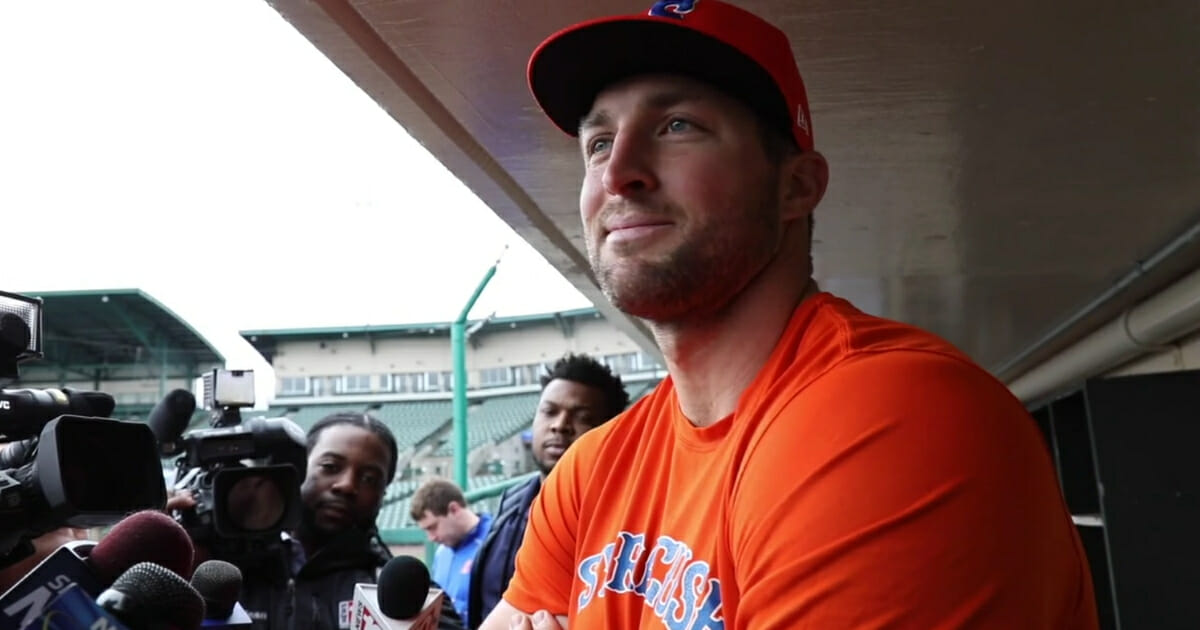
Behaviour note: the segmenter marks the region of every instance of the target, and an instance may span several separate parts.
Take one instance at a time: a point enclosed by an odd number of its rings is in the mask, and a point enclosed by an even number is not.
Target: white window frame
[[[285,376],[280,378],[280,396],[305,396],[312,394],[312,379],[307,376]],[[289,383],[293,384],[301,382],[304,386],[300,389],[289,387]]]
[[[512,366],[498,366],[479,370],[479,388],[494,388],[511,386],[513,383],[513,371]],[[503,380],[492,380],[487,377],[487,374],[504,375]]]
[[[350,394],[369,393],[371,389],[372,374],[348,374],[340,376],[338,391],[343,394]],[[365,379],[365,387],[360,385]]]

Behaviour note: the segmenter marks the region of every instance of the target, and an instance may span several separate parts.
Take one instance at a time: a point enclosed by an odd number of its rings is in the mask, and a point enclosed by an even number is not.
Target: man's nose
[[[606,192],[615,196],[630,196],[656,189],[659,183],[654,172],[652,143],[641,140],[635,133],[619,134],[613,138],[610,153],[604,166],[602,181]]]
[[[333,491],[340,494],[352,495],[356,493],[357,489],[357,484],[355,475],[351,470],[346,470],[341,473],[334,481],[332,488]]]
[[[559,413],[551,417],[550,428],[551,432],[567,435],[573,432],[573,428],[566,413]]]

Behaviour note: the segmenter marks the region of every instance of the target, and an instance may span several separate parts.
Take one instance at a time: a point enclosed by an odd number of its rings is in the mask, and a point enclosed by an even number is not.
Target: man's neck
[[[306,560],[312,559],[315,554],[328,544],[333,536],[318,533],[302,529],[297,531],[295,537],[300,544],[304,552]]]
[[[766,363],[798,304],[819,292],[812,278],[799,282],[776,260],[723,310],[710,316],[666,324],[650,322],[650,327],[665,358],[684,414],[694,426],[705,427],[711,425],[732,413],[742,393]]]
[[[458,544],[459,547],[468,540],[480,521],[480,517],[472,511],[467,511],[462,515],[465,534]]]
[[[308,527],[303,524],[292,534],[303,548],[306,558],[310,560],[323,549],[329,546],[332,542],[340,537],[348,535],[351,530],[362,531],[356,527],[351,527],[335,533],[318,531],[315,527]]]

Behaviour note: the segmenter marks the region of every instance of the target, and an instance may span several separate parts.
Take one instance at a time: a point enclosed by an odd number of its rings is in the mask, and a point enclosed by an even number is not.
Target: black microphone
[[[398,556],[389,560],[382,569],[378,581],[378,600],[380,611],[386,616],[393,619],[410,619],[416,616],[425,605],[431,582],[428,570],[424,563],[412,556]]]
[[[180,438],[190,422],[196,408],[196,400],[192,393],[184,389],[174,389],[153,407],[148,417],[148,423],[155,437],[161,456],[170,456],[178,454],[184,449],[184,444],[180,442]]]
[[[17,356],[28,350],[32,337],[32,331],[24,319],[15,313],[6,312],[0,315],[0,352],[6,355]]]
[[[233,564],[219,560],[208,560],[197,566],[191,580],[191,584],[202,597],[205,605],[205,613],[202,627],[207,628],[241,629],[250,628],[252,623],[250,617],[237,601],[242,586],[243,578],[241,571]]]
[[[429,572],[421,561],[411,556],[399,556],[388,561],[382,569],[377,584],[356,584],[349,630],[408,630],[434,628],[439,624],[443,605],[447,604],[444,592],[440,589],[431,587]]]
[[[38,436],[46,424],[59,416],[68,415],[109,418],[115,407],[115,401],[111,396],[102,392],[74,390],[70,388],[57,389],[0,389],[0,443]]]
[[[200,564],[196,569],[191,580],[191,584],[205,601],[205,619],[221,619],[229,616],[232,612],[241,590],[243,577],[241,571],[233,564],[219,560],[209,560]]]
[[[147,561],[131,567],[114,581],[113,585],[98,596],[95,604],[113,615],[132,630],[199,630],[204,616],[204,601],[196,590],[183,578],[162,566]]]

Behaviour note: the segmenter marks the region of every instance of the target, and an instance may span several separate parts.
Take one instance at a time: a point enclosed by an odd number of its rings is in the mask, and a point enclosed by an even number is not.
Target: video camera
[[[161,455],[183,454],[176,460],[176,491],[189,491],[197,503],[195,507],[176,511],[175,516],[197,543],[206,546],[216,558],[239,562],[277,548],[281,532],[295,529],[300,522],[301,508],[299,488],[306,466],[305,433],[288,418],[254,418],[242,423],[241,411],[255,404],[253,371],[215,369],[203,376],[204,407],[213,411],[211,428],[189,432],[177,441],[160,439]]]
[[[7,566],[33,553],[32,539],[63,526],[83,528],[110,525],[133,511],[164,506],[166,495],[153,433],[146,424],[110,419],[116,403],[109,394],[64,389],[0,389],[0,443],[9,442],[0,449],[0,567]],[[42,357],[42,299],[0,291],[0,379],[11,382],[19,377],[18,363]]]

